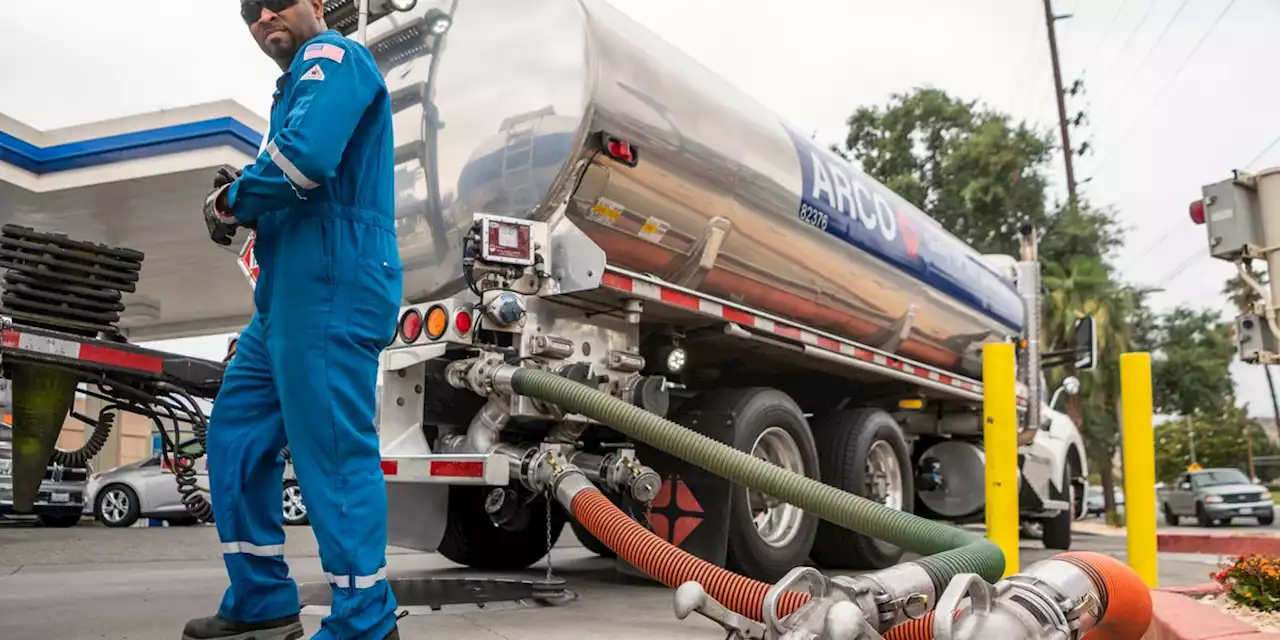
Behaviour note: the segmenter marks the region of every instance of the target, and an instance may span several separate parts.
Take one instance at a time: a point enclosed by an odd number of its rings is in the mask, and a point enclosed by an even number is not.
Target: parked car
[[[89,478],[88,499],[95,519],[110,527],[129,527],[142,517],[167,521],[172,527],[198,524],[197,519],[189,515],[181,500],[176,479],[171,471],[166,468],[159,453],[140,461],[94,474]],[[283,522],[289,525],[303,525],[308,523],[307,511],[297,484],[290,458],[286,449],[281,454],[285,462],[284,485],[282,495]],[[197,485],[205,490],[209,489],[205,458],[201,457],[196,463]],[[200,447],[196,440],[188,440],[179,446],[184,451]]]
[[[1165,520],[1172,525],[1178,525],[1182,517],[1194,517],[1200,526],[1206,527],[1218,524],[1230,524],[1234,517],[1255,518],[1260,525],[1268,526],[1274,523],[1274,507],[1271,494],[1267,489],[1254,483],[1240,470],[1233,468],[1210,468],[1181,474],[1172,488],[1160,495],[1160,501]]]
[[[86,503],[87,479],[89,472],[88,464],[84,467],[72,467],[51,463],[40,486],[38,500],[33,504],[32,513],[39,524],[48,527],[70,527],[78,524]],[[13,493],[11,474],[12,454],[12,432],[9,424],[0,424],[0,516],[15,516],[12,503]]]
[[[1100,487],[1090,486],[1086,498],[1086,515],[1091,516],[1102,516],[1105,512],[1105,504],[1103,491]],[[1118,508],[1122,508],[1125,503],[1125,497],[1123,491],[1117,489],[1113,491],[1113,503]]]
[[[32,513],[39,524],[48,527],[70,527],[78,524],[86,503],[85,493],[90,468],[88,464],[82,467],[71,467],[51,462],[39,489],[39,497],[33,506]],[[12,428],[10,423],[9,404],[10,396],[8,379],[0,378],[0,452],[0,519],[15,515],[12,504],[13,495],[12,478]]]

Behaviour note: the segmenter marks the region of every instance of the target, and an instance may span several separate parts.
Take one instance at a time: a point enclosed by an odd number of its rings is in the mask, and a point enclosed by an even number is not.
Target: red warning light
[[[1199,225],[1203,225],[1205,222],[1205,207],[1203,199],[1197,199],[1191,203],[1189,209],[1190,217],[1194,224]]]

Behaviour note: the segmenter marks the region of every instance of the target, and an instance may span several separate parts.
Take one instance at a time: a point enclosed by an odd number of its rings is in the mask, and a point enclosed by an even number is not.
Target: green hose
[[[521,368],[514,373],[511,383],[515,392],[557,405],[569,412],[588,416],[628,436],[737,483],[777,498],[847,529],[885,541],[926,557],[916,561],[932,578],[937,593],[941,593],[954,575],[974,572],[992,584],[1004,574],[1005,563],[1002,551],[990,541],[957,528],[894,509],[781,468],[594,389],[544,370]]]

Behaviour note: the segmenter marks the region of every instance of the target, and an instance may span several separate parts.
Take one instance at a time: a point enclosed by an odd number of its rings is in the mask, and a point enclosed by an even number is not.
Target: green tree
[[[1157,478],[1168,482],[1173,480],[1192,463],[1192,440],[1194,436],[1195,461],[1203,467],[1232,467],[1249,474],[1247,453],[1251,444],[1254,455],[1274,455],[1278,447],[1267,438],[1260,424],[1248,417],[1247,409],[1232,405],[1219,416],[1196,415],[1167,421],[1157,426],[1155,436]],[[1275,469],[1262,465],[1257,471],[1263,481],[1273,479]]]
[[[843,146],[834,150],[861,164],[863,170],[936,219],[943,227],[983,253],[1016,254],[1018,250],[1018,226],[1028,222],[1042,228],[1047,220],[1045,205],[1046,182],[1042,172],[1052,153],[1049,136],[1022,123],[1014,125],[1006,115],[955,98],[937,89],[918,89],[911,93],[895,94],[886,107],[860,107],[848,120],[849,131]]]
[[[1186,416],[1197,414],[1212,416],[1225,415],[1228,408],[1235,405],[1234,384],[1227,369],[1237,352],[1231,336],[1231,323],[1222,320],[1217,312],[1209,310],[1194,310],[1182,305],[1156,318],[1146,346],[1153,352],[1152,365],[1154,408],[1159,413]]]

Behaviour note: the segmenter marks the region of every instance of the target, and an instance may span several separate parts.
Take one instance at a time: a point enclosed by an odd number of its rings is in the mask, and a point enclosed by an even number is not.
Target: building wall
[[[150,418],[129,412],[121,412],[117,417],[117,421],[113,431],[117,433],[119,438],[119,456],[100,455],[98,460],[94,460],[94,469],[99,471],[139,461],[151,455],[151,438],[154,426]],[[60,449],[68,451],[77,449],[85,442],[86,424],[69,415],[65,422],[57,444]],[[77,397],[75,404],[75,411],[90,416],[96,416],[96,410],[86,411],[86,397]],[[111,447],[107,446],[102,453],[108,454]]]

